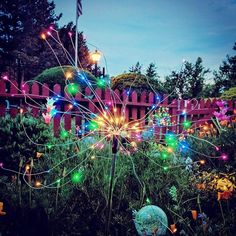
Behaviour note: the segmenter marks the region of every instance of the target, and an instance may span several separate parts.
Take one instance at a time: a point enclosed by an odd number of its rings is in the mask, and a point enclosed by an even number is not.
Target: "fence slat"
[[[0,94],[5,94],[6,92],[6,81],[4,80],[0,80]]]

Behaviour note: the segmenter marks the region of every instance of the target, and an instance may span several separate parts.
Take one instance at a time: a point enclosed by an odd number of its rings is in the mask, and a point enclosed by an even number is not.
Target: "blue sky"
[[[204,65],[212,70],[217,69],[227,54],[233,55],[232,47],[236,41],[236,0],[82,0],[83,10],[83,14],[79,19],[79,30],[84,32],[87,42],[96,45],[101,51],[106,58],[109,74],[114,76],[122,73],[127,70],[138,61],[143,65],[143,71],[151,61],[157,65],[159,75],[162,77],[169,74],[173,70],[181,68],[183,59],[194,62],[198,56],[202,57]],[[76,0],[54,0],[56,7],[56,13],[64,13],[59,23],[61,25],[66,24],[71,21],[75,21],[75,4]],[[90,50],[94,50],[93,46],[89,46]],[[101,61],[101,65],[104,66],[104,61]]]

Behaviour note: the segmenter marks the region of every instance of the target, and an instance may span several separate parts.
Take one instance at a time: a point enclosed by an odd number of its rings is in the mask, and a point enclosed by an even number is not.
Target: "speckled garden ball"
[[[142,208],[138,211],[134,211],[134,220],[135,226],[137,231],[140,236],[154,236],[165,235],[167,230],[168,225],[168,221],[167,217],[165,213],[160,207],[153,205],[149,205]]]

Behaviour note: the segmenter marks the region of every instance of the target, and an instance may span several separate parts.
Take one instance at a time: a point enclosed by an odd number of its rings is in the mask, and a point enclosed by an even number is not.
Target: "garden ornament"
[[[147,205],[149,206],[145,206],[138,211],[139,212],[135,211],[133,213],[135,226],[137,231],[140,236],[154,236],[165,235],[168,227],[168,221],[167,217],[165,213],[162,209],[157,206],[153,205]]]

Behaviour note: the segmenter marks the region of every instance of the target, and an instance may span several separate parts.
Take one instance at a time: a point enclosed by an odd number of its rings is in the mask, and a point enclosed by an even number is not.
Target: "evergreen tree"
[[[55,5],[53,1],[41,0],[42,1],[18,0],[16,1],[2,0],[0,4],[1,8],[0,17],[0,60],[1,64],[0,73],[5,71],[14,72],[16,67],[16,59],[21,62],[21,69],[24,68],[25,80],[30,79],[39,74],[45,69],[56,66],[59,64],[54,54],[56,54],[61,64],[64,65],[72,64],[74,59],[74,51],[68,32],[72,32],[72,40],[75,41],[75,27],[72,22],[58,29],[57,22],[61,18],[61,14],[58,16],[54,13]],[[78,36],[78,49],[79,66],[88,69],[90,68],[89,53],[83,34],[80,32]],[[51,50],[47,44],[40,38],[40,34],[48,29],[52,25],[59,33],[62,44],[72,57],[71,60],[66,56],[64,51],[61,46],[49,37],[47,39],[52,46],[54,53]],[[56,32],[51,33],[56,37]]]
[[[188,92],[190,97],[195,98],[200,97],[203,90],[204,83],[205,79],[205,75],[211,71],[209,69],[205,69],[203,65],[202,64],[202,59],[199,57],[198,57],[194,65],[188,62],[185,65],[186,75],[188,79],[189,86],[189,90]]]
[[[48,26],[57,22],[62,15],[56,16],[54,12],[55,5],[53,1],[49,2],[46,0],[37,1],[23,0],[12,1],[6,0],[2,0],[0,4],[1,11],[0,18],[0,38],[1,42],[0,53],[0,59],[3,63],[7,58],[7,64],[11,65],[14,64],[16,58],[21,58],[22,63],[28,66],[34,65],[35,62],[37,62],[37,56],[41,49],[42,51],[42,43],[40,42],[39,35],[42,29]],[[1,71],[7,68],[2,66]],[[27,71],[31,71],[30,67]]]
[[[150,63],[146,71],[146,76],[149,78],[159,78],[159,77],[156,70],[157,70],[157,68],[155,64],[154,63]]]
[[[206,74],[209,73],[209,69],[206,69],[202,64],[202,60],[199,56],[194,64],[187,62],[185,63],[183,68],[180,72],[174,71],[172,71],[171,75],[166,77],[164,84],[164,87],[167,92],[173,97],[186,98],[197,98],[201,96],[202,94]]]
[[[215,96],[219,96],[221,94],[226,90],[227,90],[232,87],[236,86],[236,55],[232,56],[227,55],[226,58],[226,60],[224,60],[222,65],[219,67],[219,71],[217,73],[215,70],[214,75],[215,86],[214,93]],[[236,44],[235,42],[233,49],[234,50],[236,50]]]
[[[129,72],[139,74],[141,74],[142,65],[138,62],[137,61],[136,65],[135,65],[131,67],[130,66]]]

